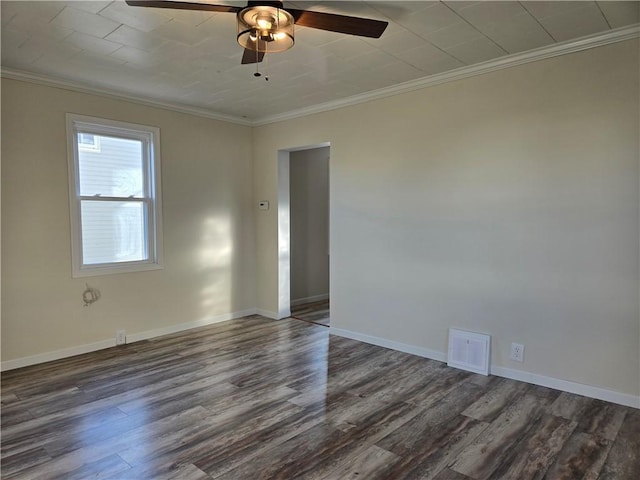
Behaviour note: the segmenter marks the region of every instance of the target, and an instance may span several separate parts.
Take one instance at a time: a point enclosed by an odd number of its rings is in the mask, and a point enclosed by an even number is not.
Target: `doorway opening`
[[[322,144],[278,151],[278,219],[279,241],[279,317],[284,318],[288,316],[320,325],[329,326],[330,319],[329,224],[329,170],[330,144]]]

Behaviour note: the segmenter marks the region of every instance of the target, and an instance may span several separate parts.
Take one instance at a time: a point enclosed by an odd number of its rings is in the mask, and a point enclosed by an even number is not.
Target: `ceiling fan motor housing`
[[[282,2],[274,1],[250,1],[247,7],[237,13],[238,34],[237,39],[238,43],[246,49],[258,52],[282,52],[292,47],[294,43],[294,25],[295,21],[292,15],[282,8]]]

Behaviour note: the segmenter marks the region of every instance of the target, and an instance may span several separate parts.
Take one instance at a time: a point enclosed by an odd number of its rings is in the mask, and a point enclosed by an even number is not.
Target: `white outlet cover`
[[[523,344],[513,343],[512,342],[510,356],[511,360],[521,362],[525,361],[524,360],[524,348],[525,348]]]

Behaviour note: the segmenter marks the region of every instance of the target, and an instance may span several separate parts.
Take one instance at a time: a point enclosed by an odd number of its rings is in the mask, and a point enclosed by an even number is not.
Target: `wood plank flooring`
[[[330,324],[330,305],[328,300],[325,301],[317,302],[296,306],[291,308],[291,317],[320,325],[329,326]]]
[[[494,479],[640,479],[640,410],[495,377],[485,377],[447,367],[442,363],[330,335],[327,328],[293,319],[274,321],[254,316],[2,374],[2,416],[1,473],[3,479],[116,479],[123,480],[176,479],[193,480],[214,479],[393,479],[475,480]]]

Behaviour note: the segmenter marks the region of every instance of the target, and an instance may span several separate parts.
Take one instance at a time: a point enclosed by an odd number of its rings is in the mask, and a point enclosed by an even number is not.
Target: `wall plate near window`
[[[162,268],[162,247],[159,132],[159,128],[72,114],[67,114],[69,186],[72,236],[72,271],[74,277],[152,270]]]

